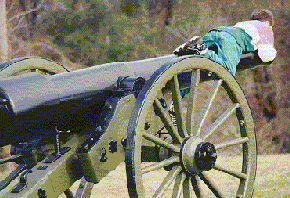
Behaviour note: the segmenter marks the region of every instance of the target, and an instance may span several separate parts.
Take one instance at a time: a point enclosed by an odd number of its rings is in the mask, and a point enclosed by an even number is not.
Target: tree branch
[[[44,0],[41,1],[41,2],[36,8],[28,10],[29,11],[23,12],[14,16],[7,21],[9,23],[13,21],[13,20],[26,15],[33,12],[38,10],[42,8],[42,3],[43,5]]]

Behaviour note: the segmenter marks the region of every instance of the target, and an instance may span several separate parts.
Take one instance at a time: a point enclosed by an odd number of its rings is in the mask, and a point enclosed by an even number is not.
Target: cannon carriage
[[[162,57],[132,62],[110,63],[70,72],[62,66],[49,60],[35,57],[17,59],[1,65],[0,97],[1,101],[0,146],[11,145],[11,156],[0,161],[2,163],[14,161],[19,165],[11,174],[1,181],[0,186],[3,197],[57,197],[65,192],[66,197],[90,197],[93,185],[98,183],[121,163],[125,162],[126,166],[128,197],[209,197],[208,195],[215,197],[252,197],[256,168],[256,140],[253,120],[249,106],[243,92],[233,76],[222,65],[204,57],[195,55],[181,56],[169,55]],[[237,69],[239,71],[263,64],[257,56],[256,51],[243,55]],[[224,174],[235,180],[234,185],[226,189],[219,186],[219,180],[223,178],[210,173],[214,171]],[[159,170],[163,173],[163,178],[148,183],[148,175],[157,174]],[[239,159],[235,170],[226,168],[229,160]],[[73,194],[69,189],[77,180],[82,180],[78,190]],[[180,91],[188,88],[191,92],[182,99]],[[21,73],[25,70],[31,71],[27,73]]]

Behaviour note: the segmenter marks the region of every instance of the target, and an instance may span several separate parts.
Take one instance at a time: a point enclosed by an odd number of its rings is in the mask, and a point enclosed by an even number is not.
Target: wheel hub
[[[214,145],[208,142],[202,142],[201,138],[195,137],[189,137],[183,142],[180,155],[180,160],[188,173],[193,174],[203,171],[207,171],[211,170],[214,166],[217,158],[217,154]]]

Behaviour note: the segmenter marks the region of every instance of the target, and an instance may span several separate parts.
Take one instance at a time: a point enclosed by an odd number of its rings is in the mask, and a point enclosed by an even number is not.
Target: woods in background
[[[1,31],[0,38],[0,60],[1,62],[5,62],[8,61],[8,57],[9,53],[8,48],[8,34],[6,18],[7,14],[6,13],[6,2],[5,0],[1,0],[0,3],[0,33]]]
[[[5,1],[2,0],[1,29],[1,57],[9,57],[9,59],[26,56],[37,56],[46,57],[61,63],[70,68],[74,66],[85,67],[109,62],[122,61],[130,61],[160,56],[171,53],[179,45],[195,35],[202,35],[212,28],[223,25],[232,25],[239,21],[247,20],[254,9],[264,8],[273,11],[276,21],[273,28],[275,35],[275,47],[278,52],[278,56],[272,65],[237,74],[237,78],[244,90],[251,107],[255,121],[259,149],[259,153],[290,153],[290,147],[290,99],[289,83],[290,75],[289,61],[290,45],[290,2],[282,0],[278,1],[271,0],[267,1],[253,0],[240,1],[236,0],[223,0],[219,1],[213,0],[204,1],[186,0],[46,0],[6,0],[6,9],[7,14],[3,14],[3,5]],[[5,34],[5,26],[8,34]],[[7,41],[5,35],[9,35]]]

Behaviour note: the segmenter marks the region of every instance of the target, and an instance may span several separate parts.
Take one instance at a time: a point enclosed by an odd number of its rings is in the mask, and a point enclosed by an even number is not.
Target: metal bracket
[[[31,171],[30,169],[25,171],[21,174],[19,183],[12,191],[12,193],[18,193],[22,191],[27,185],[27,175],[30,173],[32,173],[32,169]]]
[[[120,76],[117,81],[117,90],[121,90],[128,93],[132,93],[133,92],[135,96],[135,98],[137,98],[139,93],[142,89],[144,84],[145,84],[145,79],[141,77],[136,77],[138,78],[127,76]]]
[[[56,153],[56,152],[48,156],[48,160],[47,158],[44,163],[52,163],[54,162],[67,152],[72,148],[69,147],[62,147],[64,148],[60,148],[58,153]]]

